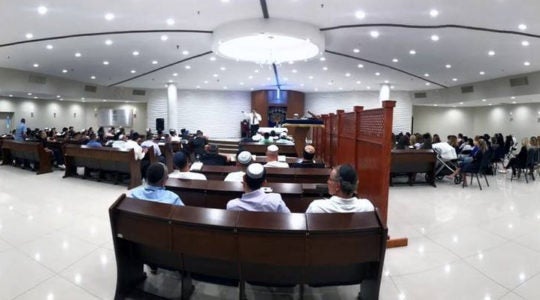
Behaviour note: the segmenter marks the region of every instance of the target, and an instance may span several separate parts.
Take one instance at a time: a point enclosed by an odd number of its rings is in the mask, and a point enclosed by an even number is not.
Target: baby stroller
[[[444,177],[445,176],[453,174],[458,167],[457,160],[458,159],[449,160],[443,159],[437,149],[433,149],[437,154],[437,161],[435,167],[435,178],[440,181],[442,181]],[[461,174],[457,174],[454,178],[454,183],[456,184],[460,184],[462,180],[462,178]]]

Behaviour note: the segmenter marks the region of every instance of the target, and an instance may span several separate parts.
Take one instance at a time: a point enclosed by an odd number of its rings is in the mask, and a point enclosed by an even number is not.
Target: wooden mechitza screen
[[[393,116],[393,109],[395,106],[395,101],[383,101],[383,107],[379,109],[365,110],[358,110],[356,120],[357,124],[356,149],[356,168],[359,175],[359,181],[358,192],[360,197],[369,199],[379,210],[384,223],[386,224],[387,218],[388,197],[390,168],[391,148],[390,140],[391,140]]]

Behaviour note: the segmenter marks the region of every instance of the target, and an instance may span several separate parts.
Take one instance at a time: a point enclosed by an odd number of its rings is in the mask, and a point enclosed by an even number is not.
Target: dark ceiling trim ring
[[[43,38],[26,40],[3,44],[0,44],[0,48],[5,47],[13,46],[21,44],[33,43],[45,41],[66,39],[73,38],[95,36],[111,35],[130,34],[153,33],[197,33],[212,34],[214,31],[196,30],[191,30],[187,29],[185,30],[179,29],[177,30],[140,30],[118,31],[104,32],[88,33],[76,34],[60,36],[56,36]]]
[[[108,85],[108,87],[112,87],[129,81],[143,77],[156,72],[170,67],[187,61],[207,55],[213,53],[212,51],[208,51],[176,62],[174,62],[166,65],[149,71],[141,74],[121,81]]]
[[[540,38],[540,35],[536,34],[522,32],[509,30],[502,30],[489,28],[470,26],[458,25],[454,24],[436,25],[414,25],[404,24],[382,23],[375,23],[371,24],[357,24],[343,25],[331,27],[321,28],[320,31],[329,31],[334,30],[351,28],[372,27],[395,27],[400,28],[423,29],[441,29],[450,28],[463,29],[488,32],[497,33],[518,35],[536,38]]]
[[[260,3],[263,15],[264,18],[267,19],[269,18],[269,14],[267,5],[266,0],[260,0]]]
[[[429,80],[421,76],[393,67],[392,66],[361,58],[346,54],[329,50],[325,50],[326,53],[334,54],[335,55],[344,57],[368,63],[377,65],[391,69],[401,73],[407,74],[408,75],[422,80],[423,81],[429,82],[444,88],[449,88],[446,86],[431,80]]]
[[[277,67],[275,63],[272,64],[272,65],[275,77],[276,85],[277,89],[280,90],[281,88],[281,84],[280,84],[278,72]]]

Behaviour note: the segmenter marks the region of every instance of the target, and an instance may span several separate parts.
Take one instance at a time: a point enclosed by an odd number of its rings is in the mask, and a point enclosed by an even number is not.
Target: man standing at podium
[[[255,111],[255,109],[252,109],[252,111],[248,113],[242,111],[250,125],[250,132],[251,136],[255,135],[258,131],[260,122],[262,121],[262,118],[260,114]]]

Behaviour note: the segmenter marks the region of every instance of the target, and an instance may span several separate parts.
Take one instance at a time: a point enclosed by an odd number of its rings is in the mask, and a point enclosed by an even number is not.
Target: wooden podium
[[[314,119],[309,119],[305,120],[299,119],[288,119],[281,125],[290,129],[294,128],[293,135],[296,153],[298,157],[303,157],[303,151],[306,144],[305,140],[308,132],[311,128],[318,127],[324,127],[323,121]]]

